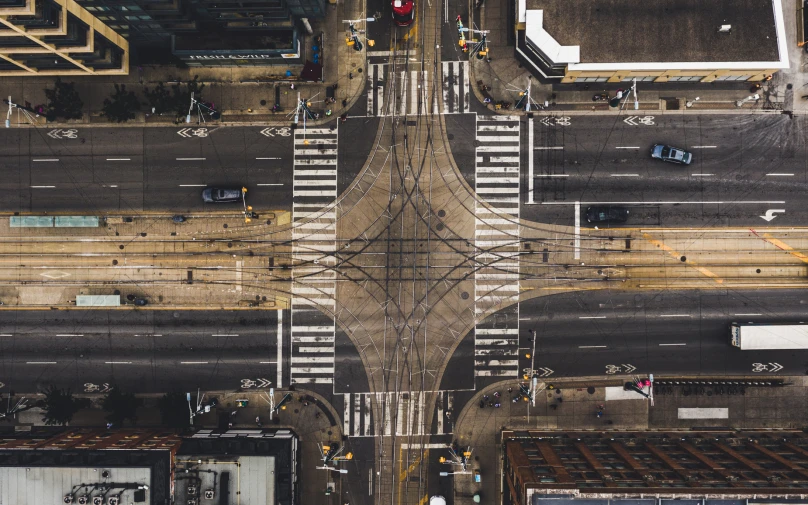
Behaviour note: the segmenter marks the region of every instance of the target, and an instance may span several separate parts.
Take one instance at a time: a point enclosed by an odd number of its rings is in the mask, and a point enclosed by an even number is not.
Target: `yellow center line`
[[[400,472],[400,481],[402,482],[406,480],[409,473],[413,471],[420,463],[422,459],[422,455],[418,455],[413,462],[407,469]],[[427,449],[423,451],[423,455],[427,457],[428,449]]]
[[[650,243],[658,247],[666,252],[674,258],[678,260],[681,260],[682,255],[665,244],[661,241],[653,239],[647,234],[643,234],[643,238]],[[698,266],[694,261],[686,260],[684,263],[694,268],[695,270],[712,279],[717,283],[721,284],[724,281],[718,275],[706,268]]]
[[[805,263],[808,263],[808,256],[796,250],[784,242],[769,235],[771,234],[765,233],[763,235],[759,235],[763,240],[788,253]]]
[[[420,505],[424,505],[427,501],[429,497],[428,495],[425,495],[420,499],[419,504]]]

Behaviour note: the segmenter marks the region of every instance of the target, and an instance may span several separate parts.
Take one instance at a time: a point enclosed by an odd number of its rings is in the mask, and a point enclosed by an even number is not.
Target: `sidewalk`
[[[704,394],[684,394],[685,386],[674,387],[671,394],[654,394],[654,406],[637,393],[635,399],[606,400],[606,387],[620,387],[629,377],[560,380],[545,384],[548,388],[538,393],[535,407],[529,407],[527,402],[512,403],[510,397],[518,391],[519,381],[504,381],[475,394],[456,416],[455,439],[461,447],[471,446],[474,451],[473,468],[480,468],[483,481],[478,485],[465,478],[455,478],[456,503],[471,503],[470,496],[482,488],[488,496],[498,496],[500,482],[499,473],[501,452],[500,435],[502,429],[558,431],[621,431],[715,429],[802,429],[807,423],[804,414],[808,401],[808,376],[776,377],[792,384],[781,387],[746,387],[744,395],[706,394],[713,389],[706,386]],[[725,419],[679,419],[679,408],[727,408],[729,417]],[[492,401],[495,390],[500,392],[501,408],[479,407],[480,399],[487,394]],[[765,380],[773,377],[720,378],[724,380]],[[702,377],[693,380],[706,381],[710,379]],[[597,416],[598,409],[603,412],[602,418]],[[507,388],[512,388],[514,393],[508,394]]]
[[[631,86],[630,82],[607,83],[601,82],[566,84],[543,84],[532,77],[531,97],[540,104],[549,103],[548,112],[561,111],[568,113],[626,114],[701,113],[779,113],[808,114],[808,101],[799,98],[808,93],[808,71],[805,66],[805,50],[796,46],[797,31],[796,9],[784,8],[787,44],[791,68],[776,73],[771,81],[763,83],[760,90],[753,90],[754,83],[725,81],[710,83],[666,83],[638,82],[639,111],[634,113],[633,95],[623,108],[610,108],[608,102],[591,100],[595,94],[606,92],[613,97],[617,89],[626,89]],[[470,84],[479,101],[483,101],[479,82],[491,88],[489,92],[493,102],[508,102],[512,104],[509,111],[501,110],[497,112],[508,114],[523,113],[514,110],[520,91],[526,88],[532,75],[516,58],[512,39],[513,28],[508,19],[508,0],[486,0],[480,10],[480,27],[491,32],[488,36],[489,60],[472,58]],[[736,102],[756,93],[760,95],[760,100],[747,102],[738,107]],[[487,107],[495,111],[493,103]]]
[[[312,99],[312,110],[323,113],[325,109],[326,88],[336,85],[331,117],[323,117],[317,122],[322,123],[333,119],[349,109],[363,89],[365,80],[358,70],[365,65],[364,53],[354,50],[345,43],[345,25],[341,20],[361,17],[361,3],[349,1],[347,10],[344,2],[326,4],[326,16],[322,19],[310,20],[314,34],[301,37],[301,58],[312,60],[313,46],[318,46],[324,70],[322,83],[307,83],[298,80],[303,64],[265,66],[180,68],[173,66],[131,66],[128,76],[72,76],[64,78],[64,82],[74,82],[78,93],[84,103],[84,116],[81,120],[46,123],[44,117],[38,118],[41,126],[89,125],[142,127],[148,125],[163,126],[174,123],[174,118],[169,115],[146,117],[147,108],[143,87],[153,88],[160,81],[168,87],[174,83],[191,81],[196,75],[205,86],[203,93],[204,101],[214,103],[221,116],[220,121],[207,121],[210,126],[229,124],[258,124],[289,123],[292,119],[291,115],[297,105],[297,95]],[[114,92],[114,84],[124,84],[128,91],[134,91],[143,104],[135,119],[124,123],[112,123],[99,114],[104,100]],[[15,103],[22,104],[29,101],[33,106],[46,103],[44,88],[53,86],[55,77],[15,77],[2,79],[5,95],[10,95]],[[15,113],[12,118],[12,127],[24,127],[29,123]],[[276,100],[276,92],[282,111],[272,112]],[[322,31],[323,41],[316,40]],[[354,79],[348,77],[354,71]]]

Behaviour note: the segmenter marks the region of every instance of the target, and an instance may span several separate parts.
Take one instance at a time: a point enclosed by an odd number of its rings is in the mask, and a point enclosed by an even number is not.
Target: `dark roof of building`
[[[773,2],[769,0],[527,0],[527,9],[543,9],[543,28],[562,45],[580,45],[580,63],[673,62],[710,62],[779,61]],[[720,25],[731,25],[731,33],[719,33]]]

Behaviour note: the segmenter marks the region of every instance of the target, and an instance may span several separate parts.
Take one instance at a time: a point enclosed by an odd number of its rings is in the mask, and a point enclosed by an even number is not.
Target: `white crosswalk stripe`
[[[336,244],[336,212],[333,206],[337,196],[337,132],[329,129],[297,129],[295,135],[293,173],[293,237],[292,255],[295,265],[293,272],[295,281],[292,286],[290,377],[291,383],[332,383],[334,371],[334,354],[335,324],[332,316],[324,314],[321,309],[333,315],[335,307],[336,277],[332,269]]]
[[[432,412],[427,412],[426,400],[431,393],[418,392],[410,393],[364,393],[346,394],[344,398],[343,429],[345,435],[357,437],[422,435],[437,434],[451,434],[453,425],[453,393],[448,391],[438,391],[438,404],[433,420],[437,430],[424,426],[426,417],[432,416]],[[381,414],[382,420],[377,420],[374,413],[374,409]],[[445,414],[447,410],[452,413],[448,418]]]
[[[473,96],[470,90],[469,67],[468,62],[464,61],[447,61],[442,63],[442,82],[443,104],[442,112],[445,114],[452,113],[469,113],[470,101]]]
[[[475,243],[478,249],[476,260],[479,267],[475,276],[475,312],[478,318],[475,330],[475,376],[518,376],[518,304],[514,309],[517,313],[509,318],[513,321],[502,328],[483,323],[484,314],[489,314],[518,301],[520,291],[519,274],[519,250],[520,134],[520,119],[504,116],[495,116],[489,118],[477,117],[477,135],[475,189],[478,196],[495,209],[488,208],[479,201],[476,206]]]
[[[428,70],[401,70],[405,65],[398,65],[394,71],[389,64],[369,64],[367,75],[368,82],[367,109],[367,116],[382,116],[426,114],[430,112],[437,113],[437,102],[431,95],[432,84]],[[391,85],[395,92],[391,94],[390,89]]]

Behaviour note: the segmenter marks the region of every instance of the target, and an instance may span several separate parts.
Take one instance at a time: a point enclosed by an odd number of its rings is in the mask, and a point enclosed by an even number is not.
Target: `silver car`
[[[692,160],[692,154],[682,149],[666,145],[657,144],[652,147],[651,154],[652,158],[660,159],[664,161],[681,164],[689,165]]]
[[[221,188],[213,187],[211,188],[206,188],[202,193],[203,202],[209,203],[242,202],[242,188]]]

